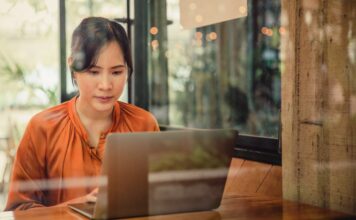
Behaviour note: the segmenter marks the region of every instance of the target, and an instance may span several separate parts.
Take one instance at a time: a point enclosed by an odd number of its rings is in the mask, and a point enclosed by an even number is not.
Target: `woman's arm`
[[[14,210],[23,210],[31,208],[40,207],[45,206],[45,196],[44,183],[46,179],[45,170],[45,146],[36,146],[35,139],[39,143],[45,143],[44,137],[32,124],[34,120],[31,120],[19,145],[16,155],[10,183],[10,189],[6,206],[5,211]]]

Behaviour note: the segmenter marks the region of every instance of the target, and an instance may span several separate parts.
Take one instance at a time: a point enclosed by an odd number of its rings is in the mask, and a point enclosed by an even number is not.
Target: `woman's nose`
[[[104,75],[100,78],[99,87],[99,88],[103,90],[107,90],[112,89],[112,81],[111,77],[107,74],[102,74]]]

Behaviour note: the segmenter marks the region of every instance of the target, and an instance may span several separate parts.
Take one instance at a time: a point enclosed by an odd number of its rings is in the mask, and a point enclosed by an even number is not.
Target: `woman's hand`
[[[57,205],[55,206],[67,206],[68,204],[83,203],[95,203],[97,198],[98,188],[96,188],[88,194],[84,196],[73,199]]]

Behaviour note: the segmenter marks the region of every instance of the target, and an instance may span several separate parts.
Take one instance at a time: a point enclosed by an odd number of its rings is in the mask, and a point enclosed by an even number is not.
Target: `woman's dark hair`
[[[73,72],[82,72],[87,70],[97,63],[98,58],[101,48],[108,43],[113,42],[117,42],[121,49],[123,53],[125,61],[128,67],[128,72],[129,78],[133,71],[132,59],[131,54],[129,40],[123,27],[118,23],[112,20],[107,19],[102,17],[89,17],[82,20],[78,27],[77,26],[72,35],[71,53],[72,61],[70,68],[72,76],[72,80],[74,79]]]

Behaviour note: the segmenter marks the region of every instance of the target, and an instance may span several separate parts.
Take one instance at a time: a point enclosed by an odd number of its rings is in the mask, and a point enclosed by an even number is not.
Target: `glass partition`
[[[241,133],[278,138],[280,99],[280,62],[279,53],[280,37],[284,30],[280,26],[280,1],[248,1],[248,16],[241,18],[203,27],[192,29],[183,29],[180,24],[179,0],[151,1],[147,36],[149,43],[148,53],[149,97],[149,108],[156,116],[161,124],[185,127],[210,128],[237,128]]]
[[[18,144],[28,121],[34,114],[45,108],[59,103],[58,93],[59,87],[59,61],[58,18],[58,5],[49,0],[43,1],[20,1],[0,0],[0,101],[0,206],[0,210],[3,210],[5,204],[12,165]]]

